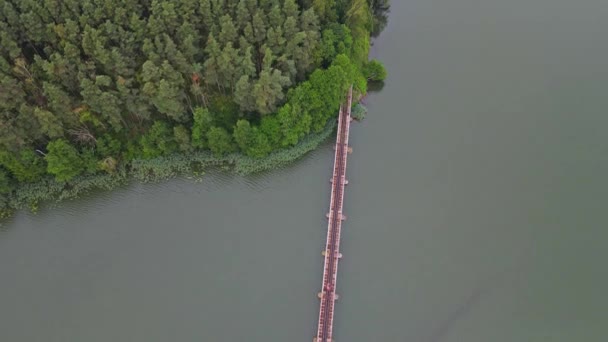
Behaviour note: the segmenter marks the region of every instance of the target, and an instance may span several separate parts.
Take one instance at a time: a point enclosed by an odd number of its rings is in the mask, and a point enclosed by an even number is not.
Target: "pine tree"
[[[269,114],[275,111],[279,102],[284,98],[283,87],[289,86],[289,78],[282,75],[279,70],[274,69],[272,70],[264,70],[260,73],[260,77],[253,88],[253,95],[255,98],[257,111],[263,114]]]
[[[324,23],[330,22],[334,22],[337,18],[336,1],[334,0],[313,0],[313,7],[315,11]]]
[[[243,75],[236,84],[235,89],[234,100],[239,106],[242,111],[247,112],[251,112],[257,109],[255,99],[253,95],[253,85],[247,75]]]
[[[296,2],[296,0],[285,0],[283,6],[283,12],[286,18],[287,17],[292,17],[297,20],[297,19],[299,15],[299,8]]]
[[[232,19],[229,15],[225,15],[220,18],[220,32],[218,38],[221,45],[226,45],[229,43],[236,43],[238,40],[238,36],[237,31]]]
[[[262,11],[258,11],[254,14],[252,24],[255,41],[259,44],[263,42],[266,38],[266,28],[265,17]]]
[[[219,61],[221,57],[221,51],[219,45],[213,36],[214,35],[210,35],[208,41],[205,51],[207,55],[207,58],[204,63],[204,77],[205,82],[209,85],[216,86],[221,89],[219,67]]]
[[[239,29],[243,30],[247,24],[251,22],[251,13],[248,9],[247,7],[246,0],[240,0],[237,6],[236,15],[236,25]]]
[[[34,114],[39,123],[41,127],[41,131],[49,138],[57,138],[63,136],[63,128],[61,123],[59,119],[49,111],[36,107],[34,111]]]
[[[269,13],[268,16],[269,26],[273,28],[276,28],[281,27],[285,19],[285,17],[282,12],[279,6],[275,5]]]

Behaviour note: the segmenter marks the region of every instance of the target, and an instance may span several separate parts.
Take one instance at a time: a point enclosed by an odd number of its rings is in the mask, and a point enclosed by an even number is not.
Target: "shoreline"
[[[315,149],[329,138],[336,128],[336,123],[332,117],[321,132],[309,134],[296,145],[292,147],[276,151],[263,158],[257,159],[249,157],[239,153],[235,153],[220,157],[216,157],[210,151],[199,151],[188,153],[182,153],[146,160],[133,160],[129,164],[119,167],[113,174],[102,174],[78,177],[69,182],[58,182],[54,178],[49,177],[35,183],[24,184],[8,196],[3,196],[3,205],[0,209],[0,222],[11,218],[18,210],[28,210],[35,214],[41,204],[53,202],[57,203],[71,199],[76,199],[95,190],[109,191],[126,185],[134,181],[142,183],[156,183],[166,181],[182,175],[201,177],[209,167],[219,167],[226,168],[229,172],[239,175],[248,175],[280,168],[292,163]]]

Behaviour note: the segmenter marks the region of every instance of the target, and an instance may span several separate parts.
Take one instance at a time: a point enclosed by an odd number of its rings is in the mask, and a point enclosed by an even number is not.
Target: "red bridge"
[[[337,138],[335,149],[335,157],[333,170],[330,209],[327,215],[328,221],[328,229],[326,247],[323,252],[324,258],[324,266],[322,286],[322,290],[318,295],[320,299],[320,307],[317,334],[312,342],[333,342],[332,335],[334,312],[334,305],[339,296],[336,293],[336,286],[338,266],[338,261],[342,256],[339,251],[341,228],[342,221],[346,219],[343,213],[343,204],[344,190],[345,186],[348,182],[345,177],[348,152],[352,152],[348,145],[349,132],[351,119],[352,93],[352,86],[351,86],[345,106],[341,106],[339,116]]]

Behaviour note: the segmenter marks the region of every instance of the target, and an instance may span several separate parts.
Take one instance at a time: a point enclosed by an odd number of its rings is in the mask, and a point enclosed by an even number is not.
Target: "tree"
[[[217,42],[214,37],[210,34],[208,39],[207,46],[204,51],[207,53],[207,58],[203,64],[204,70],[204,75],[205,83],[212,86],[216,86],[221,90],[219,66],[221,55],[221,50]]]
[[[57,138],[63,136],[63,128],[61,123],[57,117],[50,112],[46,110],[37,107],[34,111],[34,115],[35,115],[41,127],[42,132],[50,138]]]
[[[253,147],[255,137],[254,132],[250,124],[247,120],[241,119],[237,123],[234,129],[233,135],[235,141],[239,147],[241,151],[246,152]]]
[[[260,77],[253,88],[253,95],[255,99],[257,111],[263,114],[268,114],[274,112],[277,108],[277,104],[284,98],[283,87],[289,86],[290,82],[288,77],[283,76],[279,70],[273,69],[275,70],[265,70],[260,73]]]
[[[368,80],[375,81],[382,81],[387,77],[387,72],[383,64],[378,61],[374,59],[368,62],[365,66],[363,70],[363,74]]]
[[[5,170],[0,169],[0,194],[5,194],[11,191],[11,186],[9,178]]]
[[[297,18],[299,14],[299,9],[296,0],[285,0],[283,6],[283,11],[286,17],[290,17]]]
[[[96,149],[99,156],[103,157],[107,157],[111,156],[118,157],[122,149],[122,145],[119,139],[116,138],[110,134],[106,133],[100,137],[96,141]]]
[[[234,152],[235,148],[230,135],[224,128],[218,127],[213,127],[208,131],[207,136],[209,147],[213,153],[217,156],[221,156],[231,152]]]
[[[251,15],[248,9],[247,8],[246,1],[244,0],[240,0],[237,6],[236,15],[236,24],[239,29],[244,29],[247,24],[251,21]]]
[[[323,22],[332,22],[336,21],[337,17],[336,6],[336,0],[313,0],[313,7],[315,11],[319,16]]]
[[[250,46],[245,48],[241,47],[241,51],[242,55],[239,61],[239,74],[243,76],[248,76],[253,77],[256,73],[256,68],[253,62],[252,57],[253,59],[252,49]]]
[[[69,181],[84,171],[85,167],[84,163],[76,149],[63,139],[58,139],[50,142],[47,146],[48,151],[45,157],[47,164],[47,173],[54,175],[56,180],[63,182]]]
[[[85,102],[91,110],[103,117],[111,126],[116,132],[120,131],[123,126],[122,111],[120,100],[116,95],[115,92],[109,89],[112,83],[110,77],[103,75],[96,76],[94,83],[91,79],[83,79],[81,82],[81,94]]]
[[[352,46],[353,42],[349,27],[342,24],[332,24],[330,28],[323,31],[321,45],[318,52],[317,61],[324,61],[326,68],[335,59],[337,55],[342,54],[349,56],[351,55]]]
[[[225,15],[220,18],[220,25],[221,29],[219,35],[219,42],[223,45],[230,43],[236,43],[238,35],[237,31],[232,19],[229,15]]]
[[[256,158],[261,158],[266,156],[272,151],[272,147],[268,138],[266,134],[261,131],[257,129],[253,129],[253,145],[248,149],[246,153],[250,156]]]
[[[156,67],[153,62],[147,61],[143,66],[143,79],[146,83],[141,91],[150,98],[152,103],[159,112],[178,122],[183,122],[186,118],[186,108],[183,100],[185,96],[183,86],[184,85],[183,78],[179,72],[178,73],[166,59],[162,64],[160,68]]]
[[[196,148],[204,148],[208,147],[207,140],[207,133],[211,128],[213,123],[213,119],[208,109],[207,108],[197,107],[193,113],[193,121],[192,132],[191,136],[192,146]]]
[[[77,123],[77,117],[72,110],[72,104],[73,100],[66,91],[65,91],[60,87],[44,81],[43,85],[44,95],[47,101],[48,110],[52,113],[57,116],[60,121],[67,125],[73,125]]]
[[[268,16],[269,23],[271,27],[276,27],[274,28],[280,27],[285,19],[285,18],[278,4],[276,4],[269,13]]]
[[[238,51],[233,46],[231,42],[229,42],[222,51],[220,57],[218,61],[218,66],[220,74],[220,83],[223,87],[233,89],[235,84],[238,79],[238,64],[239,60]]]
[[[149,159],[168,155],[176,151],[178,147],[173,138],[173,133],[166,122],[160,121],[155,121],[154,123],[147,133],[141,137],[140,143],[142,147],[143,157]]]
[[[281,140],[281,127],[279,122],[276,116],[266,116],[262,118],[259,128],[260,133],[262,133],[267,137],[269,144],[273,149],[279,147]]]
[[[186,127],[182,125],[178,125],[173,128],[174,134],[174,139],[178,145],[179,146],[179,150],[183,152],[188,152],[192,151],[192,146],[190,136],[190,131]]]
[[[253,88],[253,84],[249,81],[249,76],[243,75],[236,84],[235,89],[234,100],[239,106],[242,111],[248,112],[256,110],[256,105],[255,98],[252,92]]]
[[[92,174],[96,173],[99,169],[99,162],[96,157],[95,154],[94,150],[91,148],[86,148],[81,151],[80,155],[83,165],[83,171],[87,174]]]
[[[153,96],[152,102],[158,111],[179,122],[183,121],[185,117],[185,107],[182,101],[183,96],[183,90],[177,85],[171,83],[163,78],[159,83],[158,88]]]
[[[255,15],[254,13],[252,24],[254,36],[257,43],[260,43],[264,41],[266,37],[266,21],[262,11],[256,11]]]
[[[20,182],[35,182],[41,179],[45,172],[46,168],[43,159],[32,150],[26,149],[16,153],[10,153],[7,151],[0,151],[0,164],[7,170]]]

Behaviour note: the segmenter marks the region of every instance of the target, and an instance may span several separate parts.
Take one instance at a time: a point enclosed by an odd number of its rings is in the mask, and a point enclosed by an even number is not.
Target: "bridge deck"
[[[343,211],[344,188],[347,183],[345,176],[348,151],[348,142],[351,117],[352,95],[352,88],[351,86],[345,106],[341,106],[339,116],[332,181],[330,208],[328,215],[328,229],[326,245],[324,253],[324,267],[322,285],[322,289],[319,294],[320,300],[320,307],[317,334],[314,340],[316,342],[332,342],[334,310],[335,299],[337,300],[336,288],[338,265],[338,261],[341,256],[339,249],[342,222],[345,218]]]

